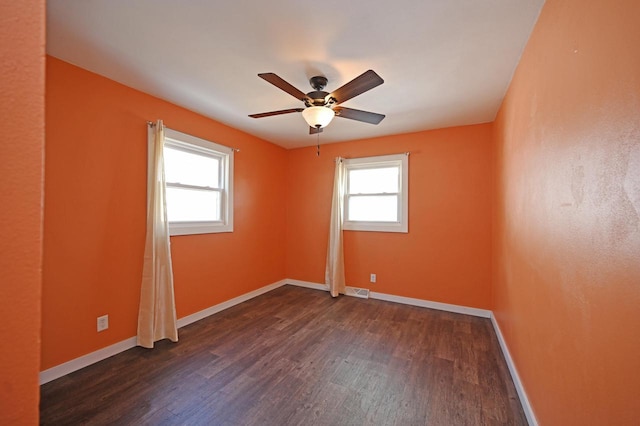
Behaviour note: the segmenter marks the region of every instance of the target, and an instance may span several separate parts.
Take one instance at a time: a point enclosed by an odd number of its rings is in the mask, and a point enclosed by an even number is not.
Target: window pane
[[[220,221],[220,192],[167,187],[166,189],[167,207],[167,216],[169,222],[217,221]]]
[[[398,199],[397,195],[385,195],[383,196],[350,196],[348,199],[348,221],[361,221],[384,222],[398,222]]]
[[[164,153],[165,175],[166,182],[177,183],[198,186],[206,186],[214,188],[219,188],[219,172],[220,162],[218,158],[196,154],[173,148],[169,146],[165,146]]]
[[[349,169],[349,193],[352,194],[391,193],[397,193],[399,189],[399,167],[385,167],[383,168],[357,169]]]

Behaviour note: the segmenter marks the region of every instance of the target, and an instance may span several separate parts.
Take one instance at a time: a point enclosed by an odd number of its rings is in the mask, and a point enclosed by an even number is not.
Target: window
[[[167,216],[171,235],[180,235],[228,232],[233,232],[233,149],[167,128],[165,132],[164,157],[166,190]]]
[[[408,154],[403,154],[353,159],[345,159],[345,176],[344,229],[361,231],[408,232]]]

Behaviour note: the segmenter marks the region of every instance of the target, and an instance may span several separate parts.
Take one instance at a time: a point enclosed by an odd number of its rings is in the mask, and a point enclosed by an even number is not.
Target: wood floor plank
[[[489,320],[382,301],[343,297],[333,299],[325,292],[296,287],[285,286],[182,328],[178,343],[162,341],[152,350],[137,347],[42,386],[40,411],[41,424],[198,425],[526,425],[525,418]]]

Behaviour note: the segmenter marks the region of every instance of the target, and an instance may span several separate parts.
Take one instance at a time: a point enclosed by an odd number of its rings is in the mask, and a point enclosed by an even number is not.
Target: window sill
[[[233,232],[233,224],[210,224],[201,222],[199,223],[189,223],[169,224],[169,232],[170,236],[191,235],[202,234],[225,233]]]
[[[354,223],[345,222],[343,225],[343,230],[348,231],[380,232],[408,233],[408,227],[406,224],[396,223],[367,222]]]

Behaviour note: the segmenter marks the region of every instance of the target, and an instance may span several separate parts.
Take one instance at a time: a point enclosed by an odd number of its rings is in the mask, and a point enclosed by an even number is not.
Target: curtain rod
[[[146,121],[147,125],[151,127],[155,127],[156,125],[156,123],[151,121]],[[230,149],[235,152],[240,152],[240,150],[239,148],[227,147]],[[163,125],[163,128],[167,128],[167,126]]]
[[[403,154],[407,156],[408,156],[412,153],[409,151],[405,151],[407,152],[404,152],[396,154],[384,154],[375,156],[359,157],[341,157],[343,156],[337,157],[336,156],[335,161],[349,159],[368,158],[373,158],[387,156],[392,155],[396,155]]]

